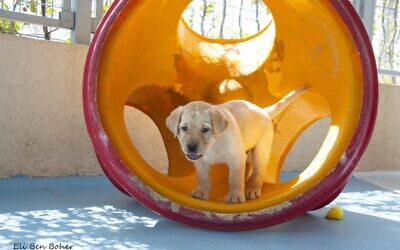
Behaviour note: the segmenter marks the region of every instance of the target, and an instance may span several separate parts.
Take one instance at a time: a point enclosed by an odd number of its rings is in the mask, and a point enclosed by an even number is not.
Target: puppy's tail
[[[271,106],[267,107],[263,109],[265,113],[266,113],[272,118],[276,116],[281,112],[298,97],[309,90],[309,87],[305,86],[303,86],[292,91],[284,97],[279,101]]]

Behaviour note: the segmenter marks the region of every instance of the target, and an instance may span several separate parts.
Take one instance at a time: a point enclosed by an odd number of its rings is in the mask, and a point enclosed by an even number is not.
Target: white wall
[[[101,173],[91,149],[85,126],[82,108],[81,94],[82,78],[84,62],[88,46],[76,45],[72,46],[60,43],[41,41],[0,34],[0,141],[0,177],[6,177],[19,174],[35,176],[80,175],[89,175]]]
[[[81,92],[83,68],[87,50],[87,46],[79,45],[70,45],[59,43],[35,40],[0,34],[0,178],[12,176],[19,174],[33,176],[92,175],[103,174],[94,155],[86,130],[82,108]],[[400,106],[400,88],[395,86],[380,85],[380,103],[378,120],[373,139],[367,152],[359,165],[358,170],[400,170],[400,155],[397,143],[400,139],[399,125],[400,119],[396,108]],[[149,121],[133,111],[126,114],[134,137],[134,143],[142,143],[139,149],[152,164],[157,166],[161,169],[166,167],[166,156],[156,130],[149,129]],[[285,169],[289,170],[305,165],[309,162],[321,143],[330,121],[323,121],[312,129],[298,142],[285,164]],[[143,141],[158,141],[158,151],[153,147],[145,148]]]
[[[381,84],[379,87],[379,101],[377,121],[375,127],[372,139],[367,150],[362,159],[359,165],[359,169],[366,170],[396,170],[400,171],[400,115],[399,111],[400,107],[400,86],[388,85]]]

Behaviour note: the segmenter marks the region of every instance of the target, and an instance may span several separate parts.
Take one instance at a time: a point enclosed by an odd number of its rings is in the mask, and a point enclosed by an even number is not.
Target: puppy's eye
[[[211,129],[204,127],[206,128],[202,128],[201,131],[202,133],[206,133]]]
[[[183,131],[187,131],[188,129],[188,127],[186,126],[182,126],[181,129]]]

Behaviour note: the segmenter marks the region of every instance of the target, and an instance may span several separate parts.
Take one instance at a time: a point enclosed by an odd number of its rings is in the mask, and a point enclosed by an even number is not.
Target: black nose
[[[198,147],[198,145],[196,144],[187,144],[187,148],[189,152],[196,152]]]

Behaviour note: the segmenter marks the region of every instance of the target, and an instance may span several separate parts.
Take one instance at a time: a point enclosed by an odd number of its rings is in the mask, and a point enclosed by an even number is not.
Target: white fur
[[[225,163],[229,169],[229,192],[224,199],[226,203],[241,203],[248,199],[255,199],[260,197],[266,167],[269,161],[274,131],[272,118],[279,113],[297,97],[309,88],[303,87],[291,92],[277,103],[267,108],[261,108],[249,102],[241,100],[235,100],[216,105],[200,102],[192,102],[173,111],[167,119],[167,126],[179,139],[183,150],[188,156],[186,146],[190,142],[198,142],[198,150],[196,154],[199,158],[194,160],[198,181],[198,185],[192,192],[192,197],[205,200],[209,199],[210,185],[209,171],[212,164]],[[214,135],[200,131],[205,127],[212,127]],[[181,126],[186,126],[187,131],[180,131]],[[245,179],[249,179],[247,187],[245,189]]]

